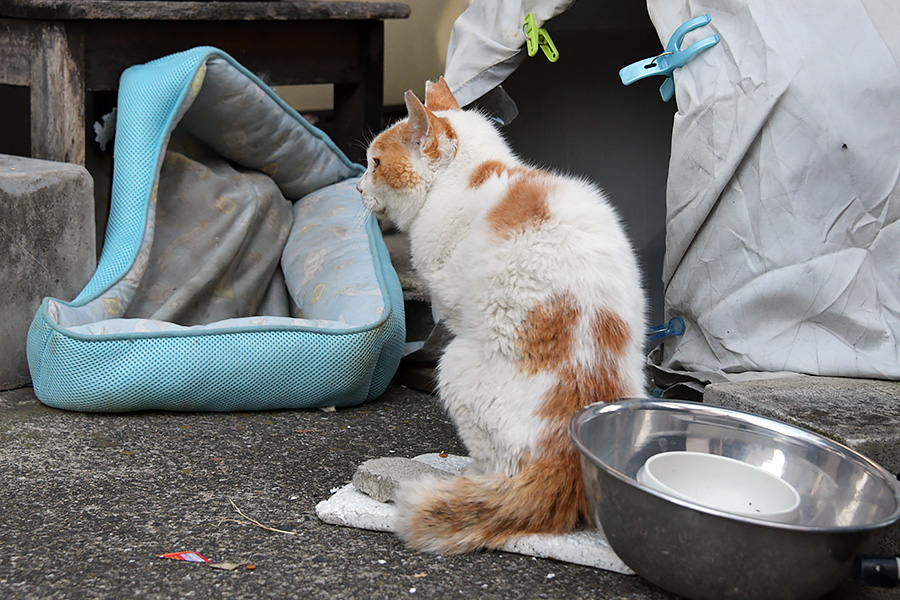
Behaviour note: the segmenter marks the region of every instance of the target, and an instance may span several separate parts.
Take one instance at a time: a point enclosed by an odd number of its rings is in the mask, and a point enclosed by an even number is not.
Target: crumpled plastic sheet
[[[900,379],[900,76],[900,4],[890,0],[648,0],[649,11],[663,46],[681,22],[709,12],[712,22],[688,34],[681,47],[717,32],[722,41],[674,73],[677,103],[667,190],[667,237],[664,275],[666,315],[683,317],[688,327],[683,337],[666,340],[659,366],[684,371],[787,371],[819,375]]]
[[[452,29],[445,66],[444,77],[460,106],[468,105],[499,85],[518,67],[525,55],[524,16],[530,12],[534,13],[537,26],[541,27],[545,22],[563,12],[572,4],[575,0],[475,0],[456,20]]]

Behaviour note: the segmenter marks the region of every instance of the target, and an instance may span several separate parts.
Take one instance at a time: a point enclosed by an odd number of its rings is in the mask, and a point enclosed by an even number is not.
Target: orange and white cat
[[[516,534],[568,532],[589,516],[577,453],[567,436],[567,423],[577,410],[590,403],[643,395],[644,294],[636,258],[616,213],[600,190],[585,181],[533,168],[519,160],[487,118],[476,112],[460,110],[445,81],[427,84],[425,105],[410,91],[405,94],[408,117],[380,134],[367,151],[367,169],[358,186],[367,209],[409,233],[413,265],[429,287],[435,309],[455,336],[438,364],[438,393],[474,462],[463,478],[417,480],[403,485],[398,495],[397,532],[410,546],[446,554],[498,547]]]

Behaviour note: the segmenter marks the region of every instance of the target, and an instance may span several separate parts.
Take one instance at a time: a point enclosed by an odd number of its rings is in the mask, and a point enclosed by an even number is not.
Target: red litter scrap
[[[195,552],[176,552],[170,553],[156,555],[160,558],[192,562],[208,563],[210,560]]]

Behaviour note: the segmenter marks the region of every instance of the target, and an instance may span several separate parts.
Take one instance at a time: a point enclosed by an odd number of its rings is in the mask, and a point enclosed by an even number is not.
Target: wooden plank
[[[362,68],[362,76],[358,82],[334,84],[334,142],[354,161],[361,162],[365,159],[366,141],[372,138],[380,131],[383,114],[384,22],[361,22],[356,24],[359,30],[358,36],[362,40],[358,50],[358,60]]]
[[[19,86],[30,86],[31,68],[30,64],[32,54],[30,28],[27,22],[11,19],[0,18],[0,67],[0,84]]]
[[[47,23],[35,24],[33,31],[34,52],[31,71],[31,157],[85,165],[85,144],[84,71],[83,67],[84,41],[82,29],[78,24]]]
[[[160,21],[126,22],[107,21],[103,22],[85,22],[85,74],[87,90],[113,90],[118,88],[119,77],[125,68],[197,46],[208,45],[222,49],[251,71],[259,75],[269,85],[360,82],[363,78],[362,67],[359,62],[360,44],[357,27],[361,22],[348,21],[198,22],[176,22]]]
[[[8,17],[59,20],[190,20],[194,21],[209,20],[374,20],[407,18],[411,12],[408,5],[396,2],[340,2],[318,1],[182,1],[52,0],[0,0],[0,16]]]

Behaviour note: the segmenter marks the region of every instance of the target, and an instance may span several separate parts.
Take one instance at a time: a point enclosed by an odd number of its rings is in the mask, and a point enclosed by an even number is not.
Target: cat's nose
[[[361,179],[357,182],[356,187],[356,188],[361,195],[363,191],[362,186],[362,179]]]

